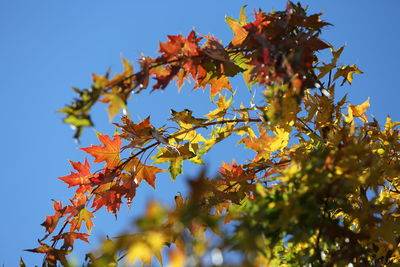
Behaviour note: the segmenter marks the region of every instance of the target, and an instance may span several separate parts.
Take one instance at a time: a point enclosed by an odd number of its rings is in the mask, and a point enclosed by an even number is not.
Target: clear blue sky
[[[261,8],[266,11],[284,9],[286,2],[282,0],[258,1],[145,1],[123,0],[114,1],[96,0],[43,0],[39,1],[3,0],[0,4],[0,84],[3,100],[0,106],[2,152],[0,157],[2,164],[0,195],[1,218],[0,223],[0,266],[16,266],[21,255],[29,266],[40,265],[42,257],[22,251],[37,246],[36,241],[44,232],[40,224],[52,211],[51,199],[62,200],[65,204],[72,193],[57,177],[67,175],[71,169],[67,160],[81,161],[85,155],[72,140],[72,130],[60,122],[61,114],[54,113],[74,97],[70,87],[86,87],[90,85],[92,72],[102,74],[110,67],[120,71],[120,54],[130,60],[136,60],[141,53],[153,56],[158,47],[158,40],[165,40],[167,34],[188,34],[192,28],[203,34],[212,33],[226,43],[232,35],[224,20],[225,15],[237,17],[242,6],[248,4],[248,15],[252,14],[253,8]],[[350,100],[358,105],[371,96],[370,113],[381,121],[390,113],[395,120],[400,120],[399,105],[400,95],[398,83],[400,54],[398,50],[399,44],[399,20],[400,0],[375,1],[347,0],[330,1],[300,1],[309,5],[312,11],[325,11],[324,19],[334,24],[325,31],[323,38],[336,46],[347,45],[340,64],[357,64],[366,74],[356,76],[352,87],[346,86],[338,89],[341,93],[348,92]],[[209,110],[208,95],[198,91],[183,90],[179,95],[175,87],[170,86],[166,92],[146,93],[134,96],[128,106],[133,119],[144,118],[150,115],[157,126],[161,126],[167,118],[171,107],[177,110],[188,108],[200,111],[195,115],[201,115]],[[157,182],[158,191],[154,191],[148,186],[143,184],[130,211],[123,207],[117,222],[112,215],[101,212],[97,214],[92,240],[93,245],[105,234],[114,235],[127,228],[133,217],[141,213],[147,200],[151,198],[171,203],[174,195],[179,191],[185,192],[184,174],[172,184],[167,176],[162,176]],[[97,131],[110,134],[115,129],[109,125],[104,105],[100,105],[95,112],[94,119]],[[228,152],[229,144],[216,147],[221,150],[212,154],[207,160],[212,163],[211,174],[221,161],[229,161],[234,152]],[[93,130],[87,130],[82,137],[82,147],[97,143]],[[89,247],[81,243],[77,246],[78,255],[82,255]],[[186,165],[185,174],[189,175],[197,170],[191,165]],[[240,82],[233,86],[240,91],[246,90]],[[247,154],[234,157],[240,161],[246,159]]]

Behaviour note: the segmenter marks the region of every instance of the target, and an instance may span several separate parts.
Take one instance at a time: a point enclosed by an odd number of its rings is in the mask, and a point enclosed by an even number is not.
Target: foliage
[[[126,106],[131,93],[137,94],[150,87],[155,91],[164,89],[174,80],[180,89],[187,79],[193,81],[195,89],[210,89],[211,100],[217,107],[202,117],[197,117],[192,110],[170,111],[175,131],[154,127],[149,117],[142,121],[132,121],[129,116],[123,116],[114,137],[98,133],[100,144],[81,149],[93,157],[95,163],[105,163],[101,171],[92,173],[89,161],[71,163],[74,172],[59,179],[76,190],[68,205],[54,200],[54,215],[47,216],[43,224],[47,233],[39,242],[40,246],[29,251],[45,254],[44,266],[69,265],[67,256],[78,239],[88,242],[95,212],[102,208],[116,215],[122,204],[130,205],[143,180],[155,188],[158,173],[167,171],[174,180],[181,174],[184,160],[203,165],[202,156],[232,135],[238,135],[244,148],[254,151],[254,158],[243,163],[222,163],[217,177],[209,177],[203,172],[189,182],[191,190],[187,197],[175,196],[175,208],[170,210],[155,202],[149,203],[146,213],[135,222],[139,231],[105,240],[100,248],[87,255],[86,266],[117,266],[118,262],[150,264],[156,258],[161,265],[167,257],[169,266],[183,266],[222,265],[224,253],[234,252],[235,260],[229,265],[260,266],[300,266],[311,264],[318,266],[369,265],[392,265],[400,260],[399,239],[399,175],[400,171],[398,122],[392,122],[389,116],[383,126],[366,115],[370,99],[359,105],[350,105],[344,96],[339,102],[335,97],[335,86],[353,83],[353,74],[362,73],[357,66],[339,66],[338,61],[344,47],[336,49],[320,39],[321,30],[330,24],[320,19],[321,14],[308,15],[302,5],[289,2],[285,11],[265,13],[260,10],[255,12],[253,21],[248,21],[243,7],[238,20],[228,17],[226,21],[233,32],[233,38],[226,47],[215,37],[201,35],[192,30],[188,36],[175,35],[160,43],[159,56],[155,58],[143,56],[139,60],[139,71],[135,72],[132,64],[123,58],[123,72],[111,78],[109,71],[105,76],[93,75],[93,85],[87,90],[74,89],[80,97],[60,111],[66,115],[64,121],[77,129],[75,137],[79,137],[84,127],[93,126],[89,111],[96,102],[107,103],[110,119]],[[253,87],[264,88],[259,100],[236,108],[230,79],[241,73],[250,91]],[[318,57],[321,50],[331,51],[331,62],[321,62]],[[158,163],[168,163],[168,170],[157,167]]]

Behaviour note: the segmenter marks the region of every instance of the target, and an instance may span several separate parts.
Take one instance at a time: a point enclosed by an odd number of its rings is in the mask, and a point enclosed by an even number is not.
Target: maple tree
[[[102,208],[116,215],[123,204],[131,205],[137,189],[144,180],[155,189],[158,172],[169,172],[173,180],[182,173],[183,162],[190,161],[196,164],[204,164],[202,158],[217,144],[234,135],[239,136],[242,148],[254,151],[254,157],[242,163],[222,163],[217,175],[211,178],[203,171],[189,181],[190,191],[187,196],[176,195],[174,210],[155,202],[149,203],[145,214],[136,221],[137,231],[104,241],[100,247],[87,255],[85,265],[90,266],[113,266],[136,263],[151,264],[155,258],[161,265],[167,258],[168,266],[224,265],[224,253],[233,252],[236,260],[228,265],[249,266],[314,265],[318,266],[367,265],[386,266],[400,262],[399,237],[400,164],[399,123],[388,117],[382,127],[377,120],[368,118],[369,99],[359,105],[350,104],[345,97],[335,99],[335,87],[352,83],[354,74],[362,73],[356,65],[339,65],[338,60],[345,47],[336,49],[320,38],[321,32],[329,23],[321,20],[321,14],[307,14],[307,9],[289,1],[286,10],[270,12],[255,11],[254,20],[249,21],[243,7],[238,20],[227,16],[226,21],[233,32],[233,39],[226,45],[214,37],[199,34],[192,30],[187,37],[175,35],[160,43],[159,56],[155,58],[143,56],[138,60],[139,70],[135,71],[131,63],[122,58],[123,70],[120,74],[93,75],[93,85],[88,89],[74,89],[80,97],[60,111],[66,115],[64,121],[75,127],[77,139],[85,127],[93,126],[90,114],[92,106],[99,102],[106,103],[111,118],[127,107],[129,97],[150,88],[154,91],[163,90],[174,80],[179,89],[189,80],[194,81],[193,89],[210,89],[211,100],[217,107],[202,117],[187,109],[180,111],[171,110],[170,120],[174,127],[154,127],[149,117],[141,121],[134,121],[128,116],[123,116],[114,136],[97,133],[100,144],[82,148],[97,163],[105,163],[101,171],[93,172],[87,158],[82,162],[70,162],[74,172],[58,178],[76,191],[67,205],[54,200],[54,215],[47,216],[42,224],[47,234],[39,240],[39,246],[28,251],[45,254],[43,266],[69,265],[68,258],[77,240],[88,242],[95,212]],[[230,78],[241,74],[249,90],[255,87],[264,90],[248,104],[236,105]],[[322,62],[319,58],[321,51],[330,51],[331,62]],[[161,169],[159,163],[168,163],[168,169]],[[204,259],[211,254],[211,264]]]

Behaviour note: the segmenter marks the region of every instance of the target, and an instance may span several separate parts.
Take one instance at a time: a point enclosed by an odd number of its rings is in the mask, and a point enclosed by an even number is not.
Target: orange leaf
[[[125,125],[120,125],[115,123],[115,125],[122,129],[122,132],[121,137],[131,142],[128,146],[129,147],[135,147],[144,145],[146,143],[152,139],[153,139],[152,132],[153,127],[151,123],[150,122],[150,117],[148,117],[139,123],[137,124],[133,123],[128,117],[125,116],[121,118],[121,119],[124,124]]]
[[[108,212],[111,212],[115,214],[120,208],[120,206],[122,202],[122,194],[126,194],[130,193],[126,188],[119,185],[114,182],[112,183],[104,184],[100,185],[98,189],[96,189],[96,195],[93,201],[93,205],[94,211],[96,211],[102,207],[104,206],[106,207]]]
[[[79,239],[85,242],[89,243],[89,241],[87,237],[90,236],[89,234],[73,232],[68,232],[60,235],[54,236],[52,240],[55,241],[62,239],[64,240],[64,244],[63,244],[62,248],[66,248],[73,247],[75,239]]]
[[[233,32],[234,33],[234,37],[231,42],[232,44],[232,45],[236,46],[241,45],[246,38],[248,34],[248,32],[239,22],[235,20],[230,17],[226,17],[226,21]]]
[[[86,158],[84,164],[77,162],[70,161],[70,163],[75,170],[78,171],[77,173],[71,172],[71,174],[66,176],[61,177],[57,178],[68,184],[68,188],[79,185],[86,185],[91,183],[90,179],[92,175],[90,171],[90,166],[87,160]]]
[[[50,234],[53,232],[57,225],[60,218],[64,215],[65,207],[63,207],[61,201],[59,202],[53,200],[53,206],[55,211],[56,211],[54,215],[52,216],[46,216],[46,218],[44,222],[41,225],[45,227],[45,228],[49,235]]]
[[[141,181],[144,180],[150,185],[154,188],[155,188],[155,184],[156,174],[162,172],[166,171],[164,170],[154,166],[142,164],[139,159],[135,158],[134,158],[127,164],[126,165],[125,170],[131,173],[135,180],[136,179],[137,184],[140,184]]]
[[[115,135],[112,141],[109,136],[97,133],[98,139],[104,144],[99,146],[93,145],[91,147],[81,148],[79,149],[83,150],[91,155],[96,158],[93,162],[98,163],[106,161],[106,167],[110,169],[117,167],[120,163],[120,149],[122,142],[119,135]]]
[[[242,165],[238,165],[234,159],[232,163],[232,164],[222,162],[222,167],[218,168],[221,174],[224,178],[228,178],[232,180],[241,181],[245,181],[253,178],[253,175],[248,175],[242,167]]]
[[[232,90],[232,88],[229,82],[229,79],[225,76],[221,76],[220,78],[211,80],[210,82],[211,90],[211,95],[214,96],[223,89],[225,88],[229,90]]]
[[[41,246],[34,249],[27,249],[26,251],[37,253],[41,253],[46,255],[45,258],[45,262],[42,266],[57,266],[57,261],[59,261],[63,266],[67,266],[68,264],[66,257],[66,255],[70,253],[70,251],[66,250],[62,250],[56,249],[47,245],[48,244],[42,243],[39,239],[39,243]]]

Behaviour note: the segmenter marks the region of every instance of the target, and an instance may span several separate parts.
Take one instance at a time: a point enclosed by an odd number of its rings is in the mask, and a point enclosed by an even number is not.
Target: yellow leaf
[[[241,8],[240,15],[240,24],[243,25],[247,24],[247,17],[245,13],[245,8],[246,10],[247,5],[245,5]]]
[[[234,33],[234,37],[231,42],[233,46],[241,45],[246,38],[248,34],[248,33],[238,21],[230,17],[226,17],[225,19],[229,26],[233,32]]]
[[[153,255],[157,257],[159,261],[161,260],[159,257],[160,251],[164,245],[165,241],[164,237],[161,233],[157,232],[150,232],[140,236],[138,236],[130,246],[127,253],[126,258],[129,263],[135,263],[140,260],[144,264],[151,264],[151,260]]]
[[[170,261],[167,267],[181,267],[185,266],[186,259],[185,255],[182,251],[178,249],[173,249],[169,254]]]
[[[256,160],[262,159],[261,158],[265,159],[269,159],[270,155],[272,152],[280,150],[284,148],[288,145],[289,136],[289,132],[288,132],[283,128],[277,128],[274,130],[275,136],[270,136],[264,129],[260,129],[260,138],[248,137],[244,138],[239,141],[239,143],[245,143],[246,147],[253,150],[257,152]]]
[[[342,86],[346,81],[350,84],[352,83],[353,79],[353,74],[361,74],[363,73],[356,65],[353,65],[349,66],[343,66],[339,69],[337,71],[334,76],[334,80],[335,80],[340,77],[343,77]]]
[[[105,76],[101,76],[96,74],[92,74],[92,78],[94,86],[97,88],[103,88],[107,86],[108,84],[108,80]]]
[[[232,97],[227,100],[225,96],[220,95],[219,99],[218,100],[213,103],[216,103],[218,107],[218,108],[212,111],[206,115],[204,115],[210,119],[210,120],[218,118],[224,116],[228,108],[231,106],[232,102]]]
[[[73,218],[73,220],[71,220],[71,224],[70,231],[75,231],[75,230],[79,231],[81,227],[82,221],[85,221],[85,224],[89,234],[94,224],[91,219],[95,217],[88,209],[84,208],[79,211],[78,215]]]
[[[370,107],[369,98],[365,101],[365,102],[359,105],[349,105],[348,109],[349,115],[349,117],[351,113],[352,118],[353,117],[359,117],[362,121],[367,122],[366,110]]]
[[[109,103],[107,109],[109,113],[109,119],[111,122],[115,115],[119,113],[120,109],[122,109],[126,110],[126,106],[123,100],[117,95],[113,93],[104,93],[104,98],[99,102],[108,103]]]
[[[191,130],[192,128],[192,124],[187,124],[182,122],[178,122],[179,126],[181,126],[182,129],[175,133],[174,134],[173,139],[185,140],[189,141],[192,144],[196,144],[200,142],[204,142],[206,141],[204,137],[200,134],[195,131],[196,130]]]
[[[180,122],[191,125],[196,125],[196,126],[200,125],[206,121],[208,121],[206,119],[196,118],[192,116],[192,111],[187,109],[186,109],[182,111],[178,112],[172,109],[171,110],[171,115],[173,116],[170,120],[176,121],[178,123]]]
[[[274,151],[285,148],[288,144],[289,138],[289,132],[282,128],[277,127],[274,130],[275,135],[273,143],[271,145],[271,150]]]
[[[389,131],[393,130],[396,126],[400,125],[400,122],[399,121],[395,122],[392,122],[392,120],[390,116],[387,116],[385,124],[385,131]]]
[[[147,236],[147,240],[150,246],[154,251],[158,251],[158,250],[162,249],[163,246],[165,241],[164,238],[164,237],[161,233],[155,232],[150,232]]]
[[[129,248],[126,258],[127,256],[127,261],[131,263],[135,263],[140,260],[141,260],[143,264],[150,264],[151,262],[152,254],[153,256],[152,251],[149,246],[143,243],[135,243]]]

